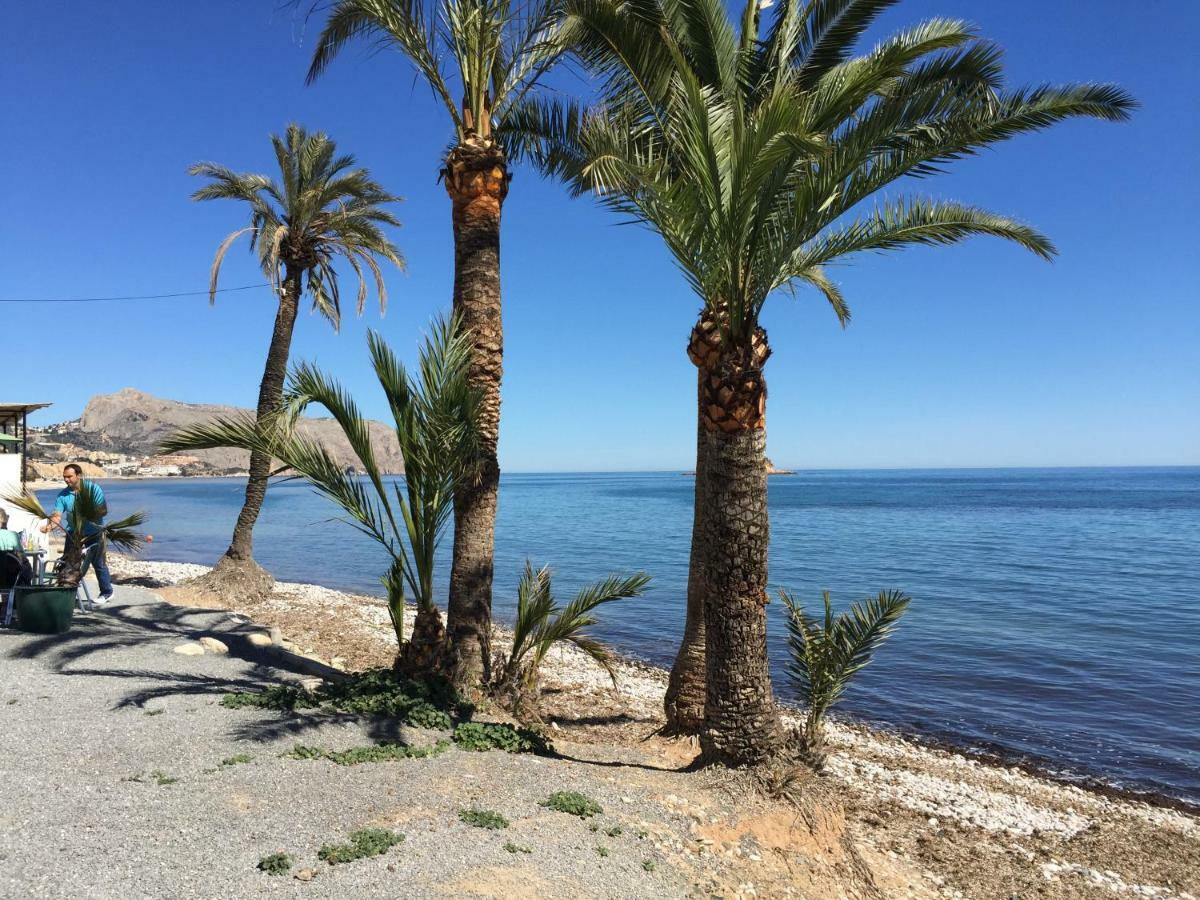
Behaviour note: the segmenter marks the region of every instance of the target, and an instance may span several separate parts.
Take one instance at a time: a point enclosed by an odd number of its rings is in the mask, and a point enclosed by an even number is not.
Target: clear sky
[[[1187,0],[1092,0],[907,0],[872,31],[871,39],[931,15],[965,17],[1006,49],[1011,83],[1114,80],[1144,104],[1129,124],[1078,121],[1001,145],[918,189],[1020,217],[1050,234],[1062,253],[1053,265],[997,240],[860,258],[833,273],[851,300],[855,320],[845,331],[813,293],[770,300],[763,322],[770,332],[768,452],[777,464],[802,468],[1200,464],[1200,294],[1196,274],[1200,65],[1187,40],[1200,30],[1200,5]],[[448,199],[435,178],[450,123],[397,53],[351,49],[311,88],[303,82],[318,25],[278,0],[207,0],[203,3],[73,2],[14,6],[6,17],[2,84],[0,299],[89,297],[203,290],[215,246],[247,218],[235,202],[191,203],[188,164],[210,159],[240,170],[276,174],[267,136],[292,121],[326,131],[392,191],[404,196],[396,239],[410,260],[409,273],[389,272],[390,309],[347,320],[337,335],[317,316],[301,316],[292,357],[313,359],[346,382],[369,413],[383,419],[387,409],[366,365],[365,330],[377,327],[403,356],[412,359],[422,327],[451,301],[452,246]],[[655,237],[518,168],[504,210],[502,264],[506,340],[500,463],[509,471],[687,468],[694,459],[695,373],[683,350],[699,306]],[[254,405],[273,318],[273,296],[266,288],[218,297],[102,303],[0,303],[6,372],[3,400],[53,401],[35,424],[74,418],[91,395],[127,387],[185,401]],[[262,281],[243,245],[227,257],[223,287]]]

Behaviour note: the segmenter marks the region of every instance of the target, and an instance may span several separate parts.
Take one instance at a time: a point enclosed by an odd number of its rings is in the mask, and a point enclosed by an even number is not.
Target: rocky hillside
[[[88,403],[75,429],[60,433],[59,437],[79,446],[117,453],[145,456],[155,455],[161,442],[180,428],[241,411],[237,407],[206,404],[191,404],[155,397],[131,388],[127,388],[113,394],[95,396]],[[304,418],[299,426],[304,433],[319,440],[345,466],[359,467],[359,462],[335,422],[330,418]],[[386,473],[403,473],[403,461],[393,431],[382,423],[372,421],[371,431],[376,457]],[[240,450],[218,449],[192,453],[214,471],[244,470],[248,464],[249,453]]]

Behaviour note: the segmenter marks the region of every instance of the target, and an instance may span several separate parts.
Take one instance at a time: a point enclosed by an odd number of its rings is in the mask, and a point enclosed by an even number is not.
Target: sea
[[[896,632],[848,689],[839,712],[850,719],[1031,765],[1063,776],[1200,804],[1200,467],[1181,468],[809,471],[769,478],[771,592],[785,588],[815,612],[827,590],[837,607],[894,587],[914,598]],[[496,534],[494,608],[498,621],[512,621],[517,581],[525,563],[552,566],[556,598],[566,602],[580,587],[613,573],[647,572],[654,579],[644,597],[602,606],[595,634],[628,656],[669,667],[683,628],[694,480],[681,472],[512,474],[502,476]],[[255,555],[278,579],[382,595],[383,554],[371,541],[337,518],[339,511],[300,480],[272,484],[255,531]],[[156,560],[212,564],[225,549],[243,499],[244,480],[165,478],[104,483],[113,515],[144,510],[153,540],[143,555]],[[797,700],[786,672],[788,654],[783,606],[777,599],[768,606],[769,650],[776,693],[784,702]],[[438,593],[445,598],[451,536],[446,534],[441,552]]]

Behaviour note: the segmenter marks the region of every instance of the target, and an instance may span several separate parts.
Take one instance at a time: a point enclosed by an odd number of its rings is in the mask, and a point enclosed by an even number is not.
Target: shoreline
[[[1114,784],[1095,774],[1087,772],[1065,774],[1052,768],[1053,762],[1036,760],[1015,752],[966,745],[947,737],[890,726],[888,723],[836,712],[827,720],[834,728],[861,733],[873,740],[914,745],[928,752],[948,754],[976,764],[1010,772],[1019,772],[1028,777],[1047,782],[1067,790],[1080,790],[1115,802],[1139,804],[1200,818],[1200,802],[1150,789],[1142,789]],[[126,557],[112,554],[114,577],[118,572],[118,566],[148,567],[159,572],[171,585],[201,575],[212,568],[205,565]],[[660,711],[669,669],[612,647],[618,670],[624,675],[634,674],[661,683],[661,691],[653,700]],[[335,597],[352,603],[361,600],[382,605],[382,598],[328,586],[308,583],[276,582],[276,593],[300,592],[325,598]],[[776,703],[787,722],[798,722],[798,708],[777,699]],[[501,643],[507,643],[512,626],[493,622],[493,631]],[[556,647],[560,662],[573,651]]]

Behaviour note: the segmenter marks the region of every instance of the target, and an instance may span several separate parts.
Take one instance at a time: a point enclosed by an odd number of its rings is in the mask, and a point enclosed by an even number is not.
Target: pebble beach
[[[1200,820],[1189,811],[1092,790],[849,723],[832,723],[830,760],[822,776],[797,775],[803,814],[737,782],[742,774],[686,773],[697,748],[686,740],[657,737],[666,672],[632,661],[621,662],[615,689],[606,674],[580,652],[560,647],[552,653],[543,679],[551,700],[546,728],[563,758],[538,764],[580,766],[649,814],[650,807],[665,816],[655,883],[582,887],[582,896],[720,896],[1137,897],[1194,899],[1200,895]],[[150,601],[222,622],[222,628],[255,629],[295,663],[265,679],[312,677],[311,671],[354,670],[390,664],[394,643],[383,600],[302,584],[278,583],[272,596],[245,609],[205,610],[189,592],[188,580],[207,571],[201,566],[114,557],[112,567],[121,591],[140,591]],[[840,849],[799,881],[796,859],[822,860],[795,843],[821,842],[821,833]],[[502,795],[518,789],[504,779],[521,777],[506,770],[514,757],[487,774]],[[211,655],[201,649],[194,658],[172,651],[171,658],[208,666]],[[540,874],[552,881],[573,868],[559,861]],[[505,754],[471,757],[475,769]],[[471,896],[518,896],[510,893],[465,893]],[[170,640],[202,646],[193,630],[188,641]],[[676,872],[676,880],[662,883],[666,871]],[[544,867],[532,856],[521,865]],[[107,610],[90,614],[103,623]]]

